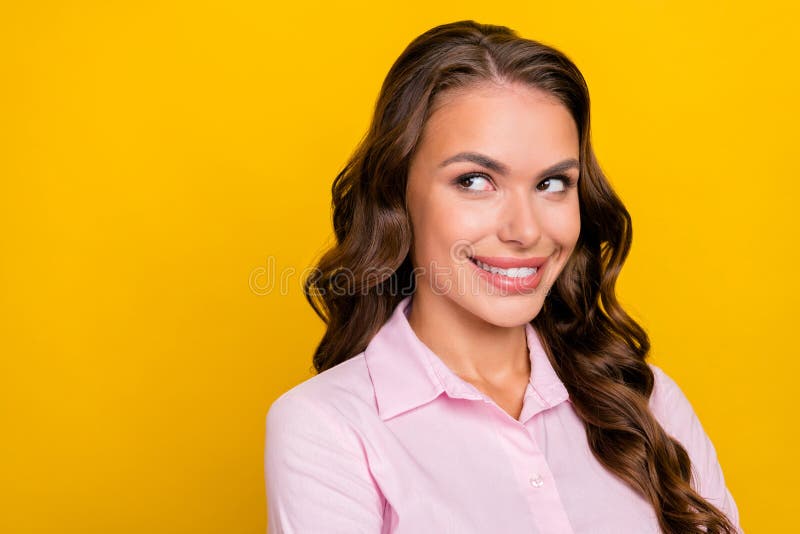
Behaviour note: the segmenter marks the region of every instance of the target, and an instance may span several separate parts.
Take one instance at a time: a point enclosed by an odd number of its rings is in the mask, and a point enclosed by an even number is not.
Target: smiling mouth
[[[497,274],[511,278],[524,278],[532,276],[538,272],[539,267],[525,267],[527,266],[517,267],[503,268],[495,266],[472,257],[468,259],[481,269],[490,273]]]

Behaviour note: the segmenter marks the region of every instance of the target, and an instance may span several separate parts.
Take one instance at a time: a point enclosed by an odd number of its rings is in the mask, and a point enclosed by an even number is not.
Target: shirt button
[[[534,474],[534,475],[530,477],[530,484],[534,487],[540,487],[544,485],[544,481],[540,475],[538,474]]]

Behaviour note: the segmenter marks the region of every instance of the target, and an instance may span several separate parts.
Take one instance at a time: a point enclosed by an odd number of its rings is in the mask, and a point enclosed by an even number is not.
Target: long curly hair
[[[577,126],[580,140],[580,166],[579,195],[581,231],[575,248],[537,316],[532,320],[553,366],[568,391],[574,408],[584,423],[589,445],[598,461],[651,502],[662,530],[669,533],[732,533],[736,531],[725,515],[694,490],[690,459],[684,447],[664,431],[647,406],[654,384],[653,372],[644,360],[651,346],[647,333],[622,309],[615,295],[615,284],[632,242],[631,216],[606,179],[596,159],[590,140],[590,105],[588,87],[578,68],[561,52],[537,41],[521,38],[510,28],[465,20],[437,26],[415,38],[393,64],[382,85],[369,129],[332,185],[333,226],[337,243],[322,256],[303,284],[307,300],[328,327],[312,358],[318,373],[361,353],[404,296],[414,292],[415,282],[410,256],[413,237],[405,200],[409,164],[436,97],[448,89],[465,88],[481,82],[521,82],[552,94],[569,110]]]

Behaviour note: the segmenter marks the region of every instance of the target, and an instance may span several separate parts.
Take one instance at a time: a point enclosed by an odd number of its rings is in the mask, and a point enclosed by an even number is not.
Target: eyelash
[[[477,177],[484,178],[492,182],[491,178],[484,173],[472,172],[460,176],[454,180],[454,184],[460,189],[468,193],[479,194],[485,191],[474,191],[462,186],[463,181],[469,178]],[[562,191],[558,191],[555,193],[564,193],[568,190],[576,186],[576,180],[567,175],[560,174],[558,175],[554,175],[544,179],[536,187],[549,180],[557,179],[561,180],[564,184],[565,189]]]

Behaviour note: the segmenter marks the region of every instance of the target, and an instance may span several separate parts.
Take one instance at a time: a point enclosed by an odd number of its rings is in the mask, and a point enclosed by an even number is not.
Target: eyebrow
[[[483,154],[475,152],[461,152],[445,160],[439,164],[440,168],[452,163],[465,161],[475,163],[504,176],[509,174],[509,168],[504,164]],[[541,172],[538,177],[541,178],[554,173],[563,172],[570,169],[579,167],[579,161],[574,158],[569,158],[553,165]]]

